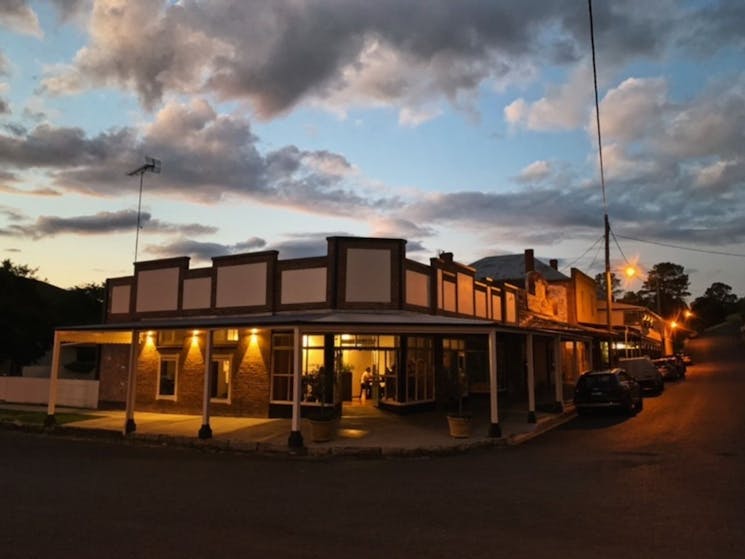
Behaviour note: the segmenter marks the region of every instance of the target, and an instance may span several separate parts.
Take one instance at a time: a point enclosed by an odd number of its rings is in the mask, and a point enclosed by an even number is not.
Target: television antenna
[[[145,164],[134,170],[127,173],[127,176],[140,175],[139,188],[136,229],[136,235],[134,257],[134,262],[137,263],[139,237],[139,233],[141,228],[141,207],[143,187],[143,177],[146,172],[150,172],[156,174],[160,174],[161,170],[161,161],[151,157],[145,156]]]

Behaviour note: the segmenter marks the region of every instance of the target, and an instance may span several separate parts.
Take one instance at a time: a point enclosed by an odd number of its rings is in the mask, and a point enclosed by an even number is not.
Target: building
[[[55,332],[48,416],[53,419],[60,350],[64,345],[100,345],[100,400],[126,407],[125,433],[136,429],[135,411],[203,414],[201,437],[210,437],[209,416],[292,417],[291,445],[301,445],[299,419],[328,406],[375,405],[392,413],[410,413],[422,409],[447,408],[463,385],[469,397],[489,399],[492,434],[499,435],[499,403],[509,392],[511,366],[521,370],[528,418],[534,422],[537,391],[554,407],[563,405],[562,366],[574,372],[585,365],[591,335],[567,323],[571,286],[563,288],[563,302],[547,316],[533,311],[546,287],[540,277],[533,278],[534,293],[510,282],[478,276],[476,268],[456,262],[451,253],[444,253],[424,264],[407,258],[405,239],[329,237],[325,256],[284,260],[274,251],[215,257],[209,267],[191,269],[187,257],[134,263],[134,275],[107,280],[106,318],[103,324],[59,329]],[[527,341],[516,347],[515,339]]]

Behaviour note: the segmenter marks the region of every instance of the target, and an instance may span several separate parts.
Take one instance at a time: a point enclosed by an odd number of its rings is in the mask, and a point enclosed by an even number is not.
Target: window
[[[434,375],[432,339],[428,337],[419,337],[409,336],[407,344],[407,354],[405,394],[407,402],[434,400]]]
[[[162,330],[158,332],[158,346],[180,346],[183,344],[185,336],[185,332],[177,330]]]
[[[158,399],[170,399],[175,400],[177,392],[177,381],[178,359],[176,355],[172,356],[161,356],[160,360],[157,396]]]
[[[239,337],[239,329],[221,329],[219,330],[215,330],[213,334],[213,345],[234,345],[238,343]]]
[[[232,367],[232,359],[228,356],[213,356],[210,371],[210,397],[212,401],[225,402],[229,402],[230,398],[230,390]]]
[[[293,384],[292,380],[293,364],[293,334],[289,333],[274,333],[272,336],[272,376],[271,399],[274,401],[292,401],[292,388]]]

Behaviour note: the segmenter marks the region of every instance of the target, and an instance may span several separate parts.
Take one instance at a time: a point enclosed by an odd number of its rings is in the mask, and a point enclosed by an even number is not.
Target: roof
[[[488,256],[470,264],[470,266],[476,269],[476,274],[478,278],[488,277],[500,281],[514,281],[524,279],[526,275],[525,268],[525,254],[512,254],[510,255]],[[568,281],[570,278],[557,270],[535,258],[534,260],[534,269],[538,272],[548,281]]]
[[[327,330],[344,327],[361,329],[370,328],[392,327],[398,329],[420,329],[424,331],[469,330],[479,330],[484,331],[488,329],[517,330],[508,326],[503,326],[490,320],[474,318],[462,318],[428,314],[406,311],[352,311],[333,310],[325,311],[290,312],[286,313],[219,316],[198,316],[149,319],[127,322],[64,327],[57,328],[66,331],[112,331],[135,330],[225,328],[234,327],[321,327]]]

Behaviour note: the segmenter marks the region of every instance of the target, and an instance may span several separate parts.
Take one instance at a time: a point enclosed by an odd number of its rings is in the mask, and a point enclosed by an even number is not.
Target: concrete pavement
[[[345,402],[343,414],[339,421],[335,438],[329,442],[319,443],[311,441],[309,421],[301,420],[301,431],[306,446],[302,449],[290,449],[287,443],[291,428],[291,419],[278,419],[212,416],[210,420],[213,438],[202,440],[197,437],[202,421],[202,416],[135,412],[136,431],[125,438],[134,442],[177,445],[208,450],[241,452],[274,455],[321,457],[344,456],[369,457],[438,455],[459,453],[481,448],[519,444],[575,417],[572,406],[562,413],[537,413],[537,422],[529,424],[527,410],[515,409],[502,411],[500,419],[501,437],[489,437],[489,410],[477,407],[473,411],[471,437],[457,440],[449,435],[446,416],[442,411],[424,412],[403,416],[380,410],[371,404],[364,405]],[[89,419],[69,423],[53,428],[56,433],[77,436],[107,436],[121,440],[125,420],[124,411],[90,410],[58,408],[58,413],[70,412],[91,415]],[[0,408],[46,411],[45,406],[30,406],[0,403]]]

